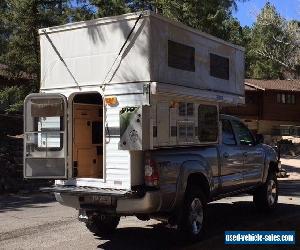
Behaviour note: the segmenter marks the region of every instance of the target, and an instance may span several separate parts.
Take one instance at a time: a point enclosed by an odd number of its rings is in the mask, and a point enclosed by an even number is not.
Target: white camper
[[[168,147],[184,147],[193,145],[216,144],[219,139],[209,132],[218,128],[218,123],[208,122],[218,116],[218,104],[244,104],[244,49],[204,33],[150,12],[142,12],[75,23],[40,30],[41,58],[41,85],[39,94],[31,94],[26,98],[24,107],[25,121],[24,174],[25,178],[40,178],[55,179],[57,184],[101,188],[110,188],[130,191],[134,186],[142,185],[144,181],[143,157],[145,151]]]

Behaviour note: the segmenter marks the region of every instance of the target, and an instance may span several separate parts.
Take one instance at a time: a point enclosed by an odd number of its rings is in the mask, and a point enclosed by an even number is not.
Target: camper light
[[[110,106],[116,106],[118,103],[117,97],[115,96],[106,96],[105,99],[105,103]]]
[[[179,105],[178,102],[174,101],[171,101],[170,104],[170,108],[178,108]]]

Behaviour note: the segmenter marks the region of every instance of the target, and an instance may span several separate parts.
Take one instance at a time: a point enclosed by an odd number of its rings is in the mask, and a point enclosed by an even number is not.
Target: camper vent
[[[181,143],[192,142],[194,139],[194,122],[190,121],[179,121],[178,124],[178,138]]]
[[[186,103],[182,102],[180,102],[179,105],[179,110],[178,108],[179,112],[179,116],[186,116]]]
[[[192,103],[188,103],[180,102],[179,105],[179,116],[193,116],[194,114],[194,104]]]
[[[189,116],[193,116],[194,114],[194,104],[192,103],[187,103],[187,115]]]

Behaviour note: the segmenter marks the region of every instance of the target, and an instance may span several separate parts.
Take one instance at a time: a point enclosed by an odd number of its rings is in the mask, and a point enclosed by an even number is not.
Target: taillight
[[[152,159],[150,158],[150,154],[148,153],[146,153],[145,158],[145,184],[146,186],[157,187],[159,184],[159,175],[158,168],[156,162]]]

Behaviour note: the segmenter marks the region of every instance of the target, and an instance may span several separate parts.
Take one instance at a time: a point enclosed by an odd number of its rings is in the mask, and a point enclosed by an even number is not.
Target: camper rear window
[[[216,106],[208,105],[199,105],[198,112],[198,137],[200,142],[216,142],[218,137],[218,113],[217,108]]]
[[[226,80],[229,80],[229,59],[225,57],[220,56],[215,54],[210,53],[210,75],[214,77]]]
[[[195,48],[190,46],[189,46],[169,40],[168,41],[168,66],[171,67],[178,69],[195,72]]]

